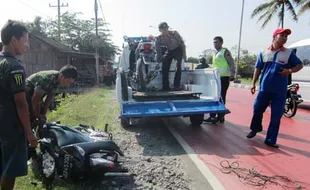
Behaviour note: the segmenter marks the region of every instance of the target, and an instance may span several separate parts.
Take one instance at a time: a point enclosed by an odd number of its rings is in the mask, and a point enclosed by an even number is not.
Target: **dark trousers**
[[[226,103],[226,99],[227,91],[229,87],[230,81],[230,77],[222,77],[220,78],[221,82],[221,93],[222,101],[225,105]],[[216,117],[216,114],[212,114],[214,113],[210,114],[210,117]],[[222,117],[225,115],[223,114],[218,114],[218,117]]]
[[[260,132],[263,128],[262,125],[263,114],[270,103],[271,101],[271,117],[267,133],[266,140],[267,141],[271,143],[276,143],[280,125],[280,121],[283,114],[286,100],[286,93],[284,92],[274,93],[264,92],[260,91],[258,94],[256,99],[254,103],[254,111],[250,127],[252,131],[256,132]]]
[[[174,88],[178,88],[180,87],[181,75],[181,69],[182,55],[182,51],[180,47],[177,48],[173,50],[168,50],[164,56],[162,68],[162,76],[163,90],[168,90],[170,89],[169,82],[169,73],[172,61],[174,58],[177,62],[176,66],[176,70],[174,80]]]

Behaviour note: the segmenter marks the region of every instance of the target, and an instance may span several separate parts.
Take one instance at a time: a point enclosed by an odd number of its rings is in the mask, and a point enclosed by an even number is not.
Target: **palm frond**
[[[286,1],[285,4],[287,8],[287,9],[291,14],[292,18],[296,23],[298,21],[298,17],[295,11],[295,7],[293,5],[290,1]]]
[[[262,12],[269,9],[269,8],[275,4],[278,4],[273,0],[271,0],[271,1],[260,5],[256,8],[254,9],[251,15],[251,19],[252,18],[256,16]]]
[[[310,0],[302,0],[300,3],[301,8],[300,9],[298,13],[298,15],[301,15],[305,13],[305,12],[310,10]]]

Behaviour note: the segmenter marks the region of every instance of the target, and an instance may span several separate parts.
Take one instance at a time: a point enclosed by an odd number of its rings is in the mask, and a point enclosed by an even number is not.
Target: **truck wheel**
[[[146,77],[145,70],[145,64],[142,59],[143,58],[139,58],[137,62],[137,67],[136,72],[137,70],[137,76],[139,83],[139,88],[140,86],[139,90],[143,92],[147,91],[146,90],[145,75]]]
[[[129,118],[121,118],[121,125],[123,128],[127,128],[131,126],[130,123]]]
[[[128,101],[128,86],[127,79],[123,70],[122,69],[120,73],[121,79],[121,86],[122,100],[124,101]]]
[[[204,114],[199,114],[197,115],[191,115],[190,118],[191,124],[194,126],[200,126],[203,122],[204,118]]]

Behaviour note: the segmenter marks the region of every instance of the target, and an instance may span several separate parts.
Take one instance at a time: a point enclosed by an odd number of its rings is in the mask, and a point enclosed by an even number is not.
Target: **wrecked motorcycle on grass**
[[[76,127],[70,127],[57,123],[47,123],[40,127],[38,126],[35,132],[39,140],[38,147],[39,150],[29,148],[29,154],[28,159],[32,158],[31,165],[32,171],[35,177],[39,180],[46,189],[52,189],[56,177],[61,179],[67,182],[76,183],[86,182],[90,180],[95,181],[95,180],[100,181],[106,178],[113,177],[129,177],[129,175],[126,168],[122,167],[122,163],[120,160],[124,155],[118,146],[113,140],[112,134],[107,132],[108,125],[105,126],[105,130],[103,131],[81,124]]]

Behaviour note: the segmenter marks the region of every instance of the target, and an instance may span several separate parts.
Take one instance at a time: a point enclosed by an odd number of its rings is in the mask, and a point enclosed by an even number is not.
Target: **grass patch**
[[[241,83],[246,84],[251,84],[252,80],[252,78],[240,78]]]
[[[72,95],[63,99],[60,104],[56,111],[48,113],[47,117],[49,122],[59,121],[63,124],[71,126],[76,126],[80,124],[86,124],[97,128],[104,129],[105,124],[108,123],[109,125],[109,131],[115,132],[121,129],[117,121],[120,111],[119,107],[114,95],[114,90],[109,90],[101,88],[96,88],[85,94],[79,95]],[[43,190],[43,187],[40,185],[36,186],[36,187],[29,183],[32,181],[36,181],[33,177],[30,167],[28,176],[17,178],[16,184],[14,189],[19,190]],[[54,190],[80,189],[80,188],[65,184],[60,181],[55,181],[57,185]]]

